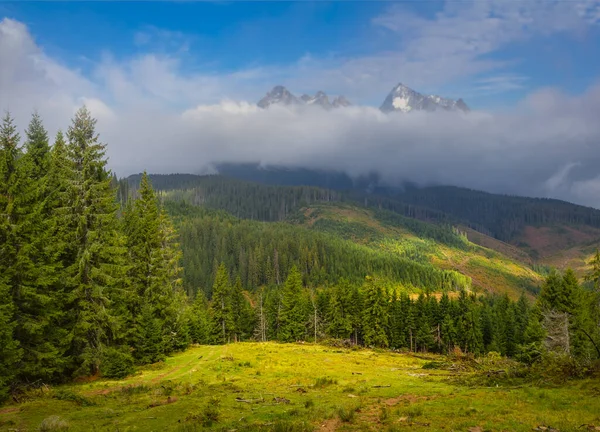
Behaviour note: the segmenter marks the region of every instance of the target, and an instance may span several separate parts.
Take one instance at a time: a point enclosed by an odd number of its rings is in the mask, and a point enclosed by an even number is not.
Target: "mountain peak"
[[[347,107],[353,105],[343,96],[338,96],[332,101],[332,105],[334,108],[343,107]]]
[[[284,86],[280,85],[276,85],[271,91],[266,94],[257,104],[260,108],[266,108],[273,104],[294,105],[301,104],[301,101],[287,90]]]
[[[434,111],[441,109],[448,111],[457,111],[468,112],[469,108],[462,99],[456,101],[435,95],[424,95],[399,82],[391,91],[380,108],[380,110],[386,113],[393,112],[429,111]]]
[[[267,108],[272,105],[276,104],[285,106],[292,105],[318,105],[325,109],[345,107],[351,105],[344,96],[339,96],[334,99],[333,103],[330,102],[328,97],[324,91],[317,91],[314,96],[304,94],[298,98],[291,93],[283,86],[277,85],[264,97],[256,104],[262,108]]]

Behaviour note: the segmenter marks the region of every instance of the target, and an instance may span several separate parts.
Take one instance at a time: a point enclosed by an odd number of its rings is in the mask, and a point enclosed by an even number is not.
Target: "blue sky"
[[[594,21],[598,12],[593,3],[586,19],[574,20],[576,2],[564,2],[553,9],[547,6],[551,1],[523,1],[524,15],[534,21],[526,30],[511,20],[512,11],[504,12],[501,6],[477,11],[477,3],[424,1],[418,2],[192,2],[188,3],[138,2],[34,2],[0,3],[0,16],[9,17],[25,24],[36,42],[48,56],[61,64],[91,76],[102,62],[125,63],[149,54],[176,62],[176,73],[182,77],[207,76],[252,72],[252,78],[228,86],[224,83],[206,99],[259,97],[275,84],[287,85],[294,93],[324,91],[334,94],[343,93],[357,103],[379,105],[393,84],[403,82],[419,91],[463,98],[475,108],[494,109],[510,106],[541,87],[557,87],[570,94],[581,93],[600,77],[600,31]],[[482,18],[502,17],[501,29],[475,25]],[[465,48],[466,38],[450,45],[445,52],[443,42],[467,36],[475,46],[471,55]],[[439,52],[431,47],[438,44]]]
[[[101,139],[108,144],[109,166],[120,176],[147,170],[155,173],[208,172],[215,162],[256,162],[343,170],[354,176],[376,171],[389,181],[408,180],[423,184],[449,184],[496,192],[559,198],[600,207],[600,121],[600,0],[417,0],[400,2],[189,2],[0,2],[0,110],[10,110],[22,130],[34,109],[40,113],[51,135],[67,127],[70,117],[84,103],[96,118]],[[473,110],[468,114],[436,112],[386,115],[377,110],[391,89],[400,82],[423,93],[463,99]],[[308,107],[259,109],[255,103],[278,83],[298,95],[323,90],[331,96],[344,95],[355,104],[351,107],[328,111]]]

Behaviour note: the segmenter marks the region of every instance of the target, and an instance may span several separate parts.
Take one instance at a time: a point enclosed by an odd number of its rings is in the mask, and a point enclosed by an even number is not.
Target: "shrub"
[[[355,417],[355,413],[359,410],[358,406],[354,407],[338,407],[337,412],[338,416],[342,422],[347,422],[345,423],[353,422]]]
[[[102,361],[100,369],[103,376],[109,378],[114,378],[121,379],[133,373],[134,371],[134,360],[127,348],[118,348],[110,347],[105,349],[102,357]]]
[[[58,400],[69,401],[75,402],[78,406],[93,406],[96,404],[84,396],[75,393],[69,390],[59,390],[55,392],[53,397]]]
[[[314,386],[316,388],[320,388],[325,387],[331,385],[337,384],[337,380],[327,377],[320,377],[316,379]]]
[[[58,416],[54,415],[44,419],[41,423],[38,428],[40,432],[61,432],[68,431],[70,426],[68,422]]]
[[[584,376],[588,369],[578,362],[577,358],[565,353],[545,352],[537,362],[531,367],[531,374],[533,378],[541,378],[547,381],[563,382],[572,378],[578,378]]]

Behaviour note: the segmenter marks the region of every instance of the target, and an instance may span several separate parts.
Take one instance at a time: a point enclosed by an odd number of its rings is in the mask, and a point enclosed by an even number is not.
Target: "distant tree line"
[[[230,189],[226,196],[238,195],[238,204],[206,199],[207,206],[226,210],[237,216],[269,221],[283,220],[294,207],[306,202],[315,202],[319,200],[352,202],[366,207],[393,212],[406,217],[446,225],[462,224],[492,237],[509,242],[521,234],[525,226],[560,224],[585,225],[600,228],[600,210],[553,199],[546,199],[494,194],[452,186],[418,187],[406,184],[404,188],[383,187],[377,178],[364,178],[354,181],[342,173],[298,169],[294,170],[277,169],[263,170],[254,165],[238,166],[228,165],[222,171],[228,175],[245,181],[219,176],[198,176],[174,174],[167,176],[157,176],[156,189],[165,190],[183,189],[188,190],[184,195],[180,191],[174,195],[193,203],[191,198],[210,194],[210,183],[226,183]],[[292,199],[287,195],[293,189],[310,191],[314,195],[307,201]],[[257,209],[252,209],[252,203],[239,192],[245,188],[258,199]],[[140,177],[133,176],[129,180],[135,184]],[[190,189],[197,189],[193,194]]]
[[[218,268],[210,302],[201,293],[196,297],[191,327],[192,341],[204,344],[219,344],[242,340],[276,341],[287,342],[333,339],[366,346],[423,352],[448,353],[458,348],[463,352],[479,355],[494,351],[530,363],[539,359],[545,351],[557,351],[582,359],[592,359],[600,357],[596,340],[600,335],[598,325],[598,293],[583,290],[570,269],[562,275],[553,271],[544,283],[539,297],[533,305],[523,296],[513,302],[506,296],[469,294],[464,290],[451,295],[445,292],[440,296],[421,294],[412,296],[404,291],[399,292],[387,283],[368,276],[362,284],[351,284],[346,278],[326,289],[308,288],[303,285],[301,274],[294,265],[283,284],[262,288],[253,293],[244,291],[238,276],[232,285],[226,266],[221,264]]]

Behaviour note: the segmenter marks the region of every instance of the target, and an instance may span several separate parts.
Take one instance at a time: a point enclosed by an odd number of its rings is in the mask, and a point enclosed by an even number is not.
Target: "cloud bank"
[[[257,162],[343,170],[354,176],[377,170],[387,182],[395,182],[406,179],[425,184],[449,184],[496,192],[559,198],[600,208],[600,85],[592,87],[579,96],[571,97],[552,89],[542,90],[529,95],[509,113],[421,113],[384,115],[373,107],[354,107],[326,112],[317,108],[290,110],[279,107],[261,111],[254,103],[225,100],[219,103],[201,104],[197,101],[215,99],[226,82],[229,89],[260,77],[260,71],[246,71],[223,76],[187,76],[178,72],[177,59],[148,54],[120,64],[106,57],[89,76],[63,65],[46,55],[22,23],[5,18],[0,24],[0,109],[9,109],[24,130],[33,108],[39,111],[51,133],[68,126],[69,119],[78,107],[85,103],[97,118],[101,139],[109,145],[110,167],[121,176],[146,170],[153,173],[201,172],[216,162]]]

